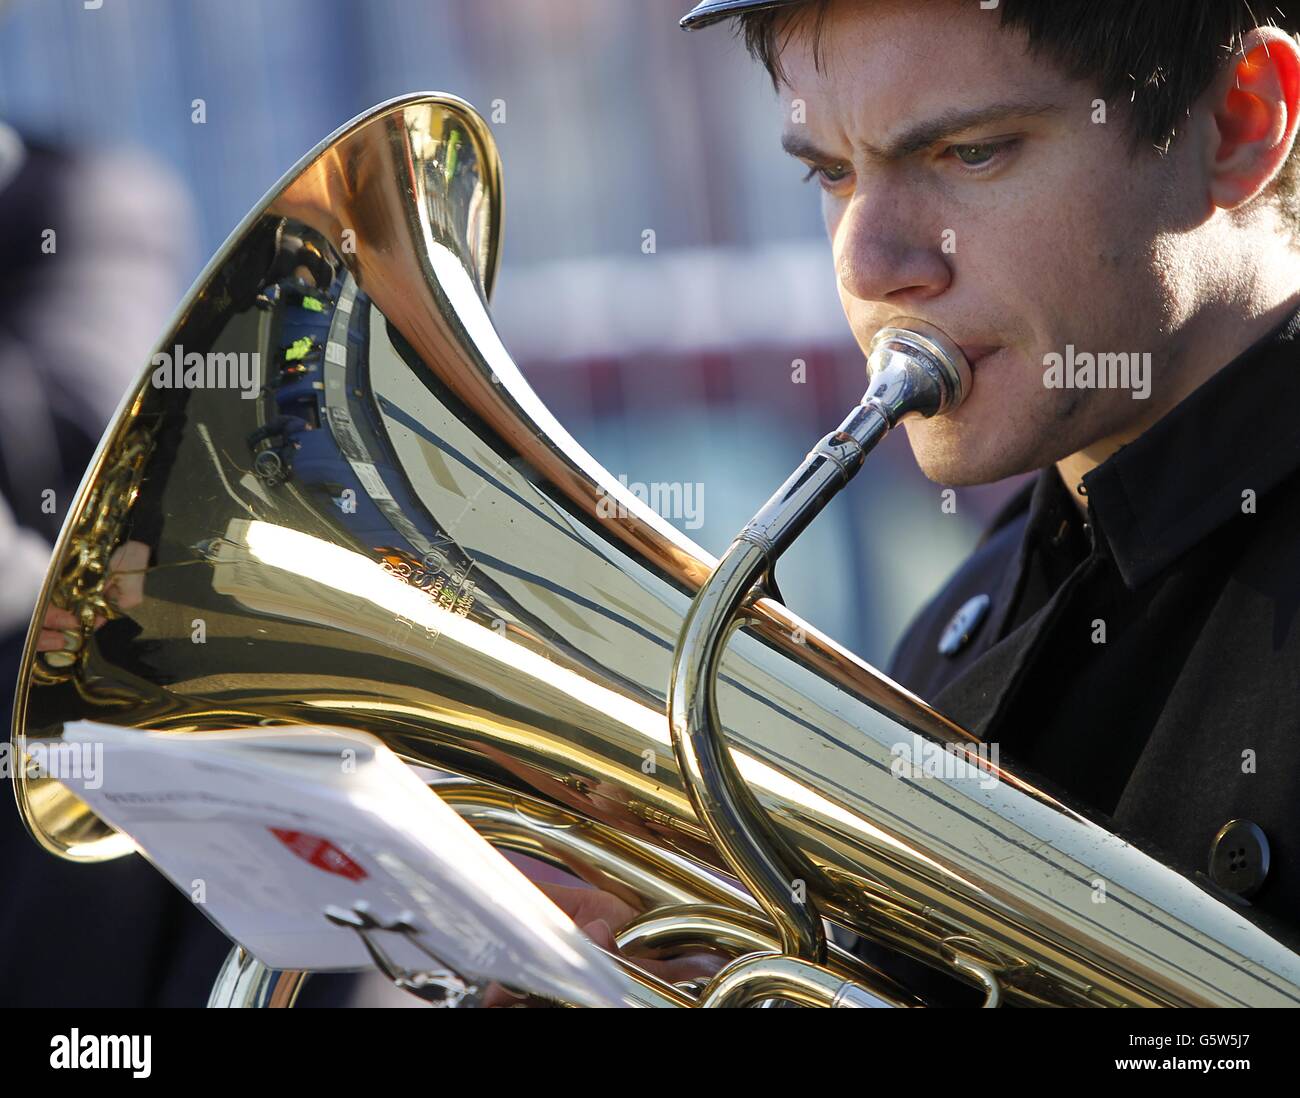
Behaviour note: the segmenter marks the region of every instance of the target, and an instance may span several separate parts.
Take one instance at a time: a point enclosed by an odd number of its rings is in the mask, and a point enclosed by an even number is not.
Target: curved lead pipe
[[[737,537],[694,598],[675,649],[669,691],[669,721],[674,750],[692,806],[724,858],[778,927],[784,954],[820,964],[826,959],[826,942],[821,917],[799,884],[808,876],[791,850],[779,839],[735,765],[723,740],[716,699],[717,668],[725,644],[756,584],[766,577],[769,589],[777,559],[860,468],[866,456],[894,425],[911,416],[946,414],[961,404],[970,389],[970,370],[962,352],[940,330],[911,319],[877,333],[868,356],[869,386],[860,405],[808,455],[802,464]]]

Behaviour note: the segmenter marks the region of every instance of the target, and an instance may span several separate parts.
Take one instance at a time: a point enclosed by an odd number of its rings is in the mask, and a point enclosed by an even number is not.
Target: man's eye
[[[946,152],[967,167],[976,168],[987,166],[997,160],[1002,153],[1008,152],[1015,141],[1003,141],[1001,142],[961,144],[950,146]]]
[[[808,183],[816,176],[824,187],[832,187],[842,182],[848,174],[848,168],[828,168],[813,166],[803,178],[803,182]]]

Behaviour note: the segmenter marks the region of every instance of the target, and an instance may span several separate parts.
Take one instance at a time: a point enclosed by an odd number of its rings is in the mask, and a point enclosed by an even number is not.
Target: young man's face
[[[964,348],[974,370],[970,399],[951,416],[906,424],[916,458],[929,478],[948,484],[982,483],[1044,466],[1148,419],[1161,405],[1162,380],[1174,375],[1187,343],[1199,295],[1190,230],[1211,214],[1197,155],[1204,145],[1195,128],[1163,158],[1145,150],[1135,156],[1122,117],[1095,122],[1095,88],[1069,79],[1050,61],[1026,55],[1020,35],[999,29],[1000,12],[957,0],[836,0],[823,23],[823,73],[815,70],[806,19],[781,53],[791,87],[784,89],[785,139],[821,150],[828,160],[798,153],[823,170],[810,185],[820,185],[843,306],[857,340],[864,347],[882,325],[910,315],[937,325]],[[1044,355],[1077,352],[1151,352],[1150,399],[1134,400],[1130,389],[1047,388]],[[795,99],[806,104],[805,122],[791,120]]]

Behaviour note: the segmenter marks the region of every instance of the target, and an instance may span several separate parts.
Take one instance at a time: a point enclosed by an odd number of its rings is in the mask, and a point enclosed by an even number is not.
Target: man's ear
[[[1300,48],[1292,37],[1273,27],[1255,28],[1243,36],[1230,61],[1207,92],[1214,122],[1214,136],[1209,153],[1210,198],[1216,206],[1232,210],[1252,200],[1273,182],[1290,154],[1300,120]]]

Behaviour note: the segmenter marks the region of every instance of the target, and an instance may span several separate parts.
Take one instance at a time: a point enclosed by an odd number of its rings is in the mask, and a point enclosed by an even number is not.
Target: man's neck
[[[1086,496],[1078,490],[1084,476],[1109,458],[1123,446],[1137,438],[1211,377],[1279,325],[1300,306],[1300,291],[1244,324],[1216,323],[1213,327],[1226,338],[1216,340],[1213,349],[1203,342],[1196,362],[1189,361],[1177,372],[1174,384],[1164,384],[1165,399],[1151,404],[1141,415],[1122,430],[1095,442],[1056,462],[1057,473],[1080,511],[1086,516],[1088,504]]]

